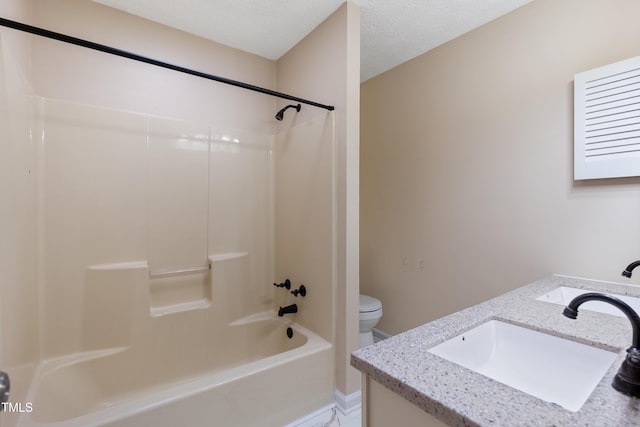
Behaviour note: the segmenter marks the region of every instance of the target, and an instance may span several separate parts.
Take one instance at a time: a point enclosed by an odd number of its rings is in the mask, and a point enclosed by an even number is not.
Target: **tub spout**
[[[285,307],[281,307],[278,311],[278,316],[281,317],[285,314],[288,314],[297,313],[298,309],[297,304],[293,304]]]

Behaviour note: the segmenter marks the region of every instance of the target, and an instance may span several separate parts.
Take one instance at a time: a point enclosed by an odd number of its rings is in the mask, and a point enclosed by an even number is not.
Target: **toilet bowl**
[[[360,348],[373,344],[374,342],[372,330],[379,321],[383,314],[381,301],[370,296],[364,295],[360,295],[359,300],[359,316]]]

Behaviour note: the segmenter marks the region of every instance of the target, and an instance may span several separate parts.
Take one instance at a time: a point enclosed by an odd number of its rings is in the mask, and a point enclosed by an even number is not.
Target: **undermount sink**
[[[535,299],[537,300],[566,306],[574,298],[582,294],[594,291],[592,291],[568,287],[559,287]],[[580,309],[589,310],[621,317],[625,315],[618,309],[610,304],[598,301],[590,301],[581,305]],[[614,294],[608,294],[621,300],[626,303],[637,312],[640,312],[640,298]]]
[[[491,320],[429,349],[428,352],[536,397],[559,405],[572,412],[577,412],[582,406],[617,357],[616,353],[496,320]]]

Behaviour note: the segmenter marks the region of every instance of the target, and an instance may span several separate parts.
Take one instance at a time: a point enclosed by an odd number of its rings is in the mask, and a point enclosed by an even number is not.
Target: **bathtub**
[[[69,355],[43,362],[37,369],[25,399],[32,404],[32,412],[19,414],[17,426],[77,427],[98,426],[120,427],[149,426],[165,427],[230,426],[282,426],[331,402],[333,398],[333,353],[331,344],[304,327],[269,312],[227,326],[225,333],[208,342],[204,342],[196,348],[178,343],[151,343],[136,346],[108,348]],[[294,336],[288,337],[287,328],[291,328]]]

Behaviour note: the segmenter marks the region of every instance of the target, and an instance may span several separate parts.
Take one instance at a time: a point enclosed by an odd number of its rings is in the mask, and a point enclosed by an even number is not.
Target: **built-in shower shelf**
[[[148,288],[149,292],[149,308],[151,316],[159,316],[209,307],[211,300],[211,289],[210,262],[204,265],[173,269],[159,270],[149,274]]]
[[[209,263],[203,265],[183,267],[183,268],[164,269],[158,270],[150,270],[149,275],[150,279],[154,279],[166,277],[171,277],[190,274],[199,273],[208,271],[211,267],[210,261]]]
[[[241,258],[248,255],[248,252],[235,252],[231,253],[223,253],[211,255],[210,254],[209,259],[210,263],[221,261],[224,261],[234,259]]]
[[[149,307],[151,315],[161,315],[194,309],[198,309],[208,307],[211,301],[211,282],[207,272],[181,276],[177,276],[149,280]]]
[[[212,295],[212,270],[223,267],[219,263],[225,264],[230,261],[246,259],[248,252],[229,252],[209,255],[207,264],[170,269],[157,269],[149,271],[149,306],[150,314],[154,317],[194,310],[205,309],[211,307]],[[222,268],[223,277],[226,270]],[[228,279],[222,279],[223,284]]]
[[[197,301],[192,301],[181,303],[169,305],[154,307],[150,307],[150,313],[152,317],[157,317],[177,313],[194,310],[203,309],[210,307],[211,303],[209,300],[204,299]]]

